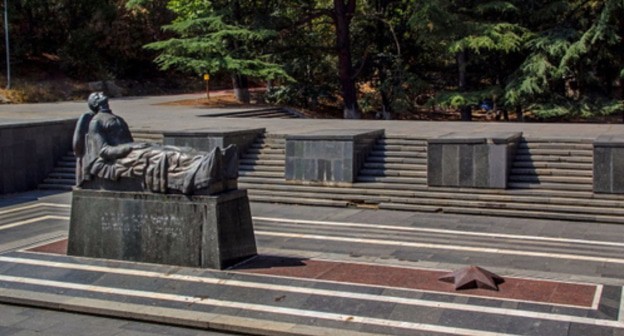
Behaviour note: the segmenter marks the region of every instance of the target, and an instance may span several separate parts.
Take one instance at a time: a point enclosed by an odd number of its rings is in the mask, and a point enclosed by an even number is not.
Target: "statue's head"
[[[108,97],[103,94],[105,93],[101,92],[95,92],[91,94],[90,95],[88,99],[88,106],[90,110],[97,113],[98,112],[102,110],[109,111],[110,109],[108,103]]]

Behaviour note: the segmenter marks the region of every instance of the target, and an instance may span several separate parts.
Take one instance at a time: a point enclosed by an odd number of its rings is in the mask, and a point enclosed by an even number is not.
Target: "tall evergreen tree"
[[[225,71],[231,75],[237,98],[243,102],[249,102],[248,77],[270,80],[278,78],[290,78],[280,65],[271,62],[269,52],[266,47],[267,43],[276,36],[276,31],[261,25],[254,18],[243,17],[244,10],[251,12],[251,8],[243,9],[240,0],[222,2],[202,0],[183,1],[179,0],[170,0],[167,7],[176,14],[176,19],[170,24],[162,27],[166,30],[175,33],[177,37],[148,44],[146,48],[159,51],[160,55],[155,60],[163,70],[173,68],[197,74],[212,74]]]

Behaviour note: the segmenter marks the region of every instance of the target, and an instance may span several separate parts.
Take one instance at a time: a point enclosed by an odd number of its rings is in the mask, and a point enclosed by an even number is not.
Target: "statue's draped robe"
[[[208,154],[184,147],[164,146],[156,144],[135,143],[127,125],[123,119],[108,112],[99,112],[91,121],[87,138],[87,150],[85,156],[86,168],[85,176],[113,180],[117,180],[124,177],[137,178],[142,178],[144,187],[154,192],[166,193],[170,188],[186,194],[191,194],[196,190],[207,188],[213,183],[237,178],[237,155],[235,147],[227,148],[223,152],[218,148]]]

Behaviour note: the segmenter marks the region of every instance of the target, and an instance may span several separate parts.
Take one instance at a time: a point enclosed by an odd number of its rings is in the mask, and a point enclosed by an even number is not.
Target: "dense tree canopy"
[[[324,104],[342,106],[344,118],[359,118],[368,113],[387,119],[409,114],[419,109],[443,108],[467,111],[486,102],[494,109],[529,113],[540,119],[586,117],[624,112],[622,88],[624,75],[624,0],[293,0],[71,0],[23,0],[9,2],[13,58],[24,64],[43,59],[55,59],[68,74],[78,78],[137,78],[152,64],[166,71],[176,70],[195,75],[206,73],[230,75],[241,100],[248,100],[245,90],[249,81],[268,86],[267,97],[270,101],[315,109]]]

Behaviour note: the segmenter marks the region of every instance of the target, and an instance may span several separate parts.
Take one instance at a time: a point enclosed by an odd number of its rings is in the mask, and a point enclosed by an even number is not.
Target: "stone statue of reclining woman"
[[[101,93],[93,93],[89,98],[89,105],[95,115],[89,116],[88,129],[84,130],[85,121],[77,124],[74,140],[74,148],[77,156],[82,149],[83,156],[78,158],[82,163],[82,179],[78,181],[78,186],[85,189],[99,189],[121,191],[148,191],[160,193],[205,194],[214,194],[225,190],[236,189],[236,181],[238,177],[238,156],[236,146],[230,146],[224,149],[216,148],[210,153],[201,152],[185,147],[165,146],[157,144],[135,142],[125,121],[120,117],[113,114],[108,105],[108,98]],[[81,138],[85,143],[79,143]]]

